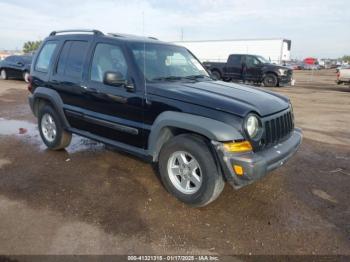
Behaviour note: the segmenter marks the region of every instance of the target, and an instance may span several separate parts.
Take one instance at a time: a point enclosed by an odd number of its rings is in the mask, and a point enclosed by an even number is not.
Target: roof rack
[[[126,37],[141,38],[145,39],[146,38],[155,40],[159,40],[157,38],[153,37],[141,36],[129,34],[112,33],[110,33],[106,34],[114,37]]]
[[[52,31],[49,36],[54,36],[58,34],[65,33],[71,33],[75,32],[80,33],[93,33],[95,35],[102,35],[104,34],[100,31],[98,30],[80,29],[73,29],[69,30],[64,30],[56,31]]]
[[[125,34],[112,33],[108,33],[106,34],[114,37],[125,37]]]

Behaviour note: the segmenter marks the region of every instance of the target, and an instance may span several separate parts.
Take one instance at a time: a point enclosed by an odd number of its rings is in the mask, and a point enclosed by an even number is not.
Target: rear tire
[[[39,110],[38,119],[38,124],[40,135],[43,141],[48,148],[52,150],[58,150],[66,148],[70,144],[72,135],[68,132],[63,129],[63,126],[59,117],[55,110],[49,105],[45,105]]]
[[[8,77],[7,73],[5,69],[1,69],[0,74],[0,78],[3,80],[7,80],[8,78]]]
[[[225,183],[208,145],[204,139],[196,135],[187,134],[183,134],[170,139],[162,148],[160,154],[158,163],[161,179],[166,189],[173,195],[181,201],[193,207],[201,207],[207,205],[218,197],[224,188]]]
[[[278,79],[276,75],[271,73],[267,73],[263,80],[263,82],[264,86],[269,87],[277,87],[278,85]]]

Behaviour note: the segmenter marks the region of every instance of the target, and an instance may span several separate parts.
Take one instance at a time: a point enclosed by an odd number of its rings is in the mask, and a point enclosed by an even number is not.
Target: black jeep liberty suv
[[[252,183],[283,164],[297,151],[302,139],[301,130],[294,127],[293,107],[287,97],[256,88],[213,80],[197,58],[186,48],[159,41],[154,38],[139,37],[119,34],[105,34],[96,30],[67,30],[52,32],[44,41],[34,58],[31,68],[29,104],[34,114],[38,119],[39,132],[43,141],[49,149],[58,150],[69,146],[73,133],[110,145],[129,153],[158,164],[161,180],[167,190],[180,200],[192,206],[204,206],[216,199],[222,191],[225,183],[229,183],[236,189]]]

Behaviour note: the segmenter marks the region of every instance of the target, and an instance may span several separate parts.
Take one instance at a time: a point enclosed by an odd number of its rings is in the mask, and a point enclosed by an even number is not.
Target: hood
[[[278,65],[277,68],[279,69],[292,70],[290,68],[286,66],[282,66]]]
[[[198,82],[169,82],[151,83],[147,84],[147,92],[151,94],[203,106],[226,112],[244,117],[251,112],[255,112],[262,117],[273,114],[288,108],[289,104],[289,99],[281,95],[270,92],[254,87],[232,83],[228,83],[221,81],[202,81]]]
[[[283,66],[275,64],[269,63],[264,63],[264,66],[267,67],[273,68],[276,69],[285,69],[289,70],[291,69],[286,66]]]

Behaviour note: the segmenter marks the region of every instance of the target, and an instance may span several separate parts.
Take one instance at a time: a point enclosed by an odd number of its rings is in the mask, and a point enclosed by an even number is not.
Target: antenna
[[[146,104],[148,104],[147,91],[146,71],[146,45],[145,41],[144,18],[144,11],[142,11],[142,32],[144,37],[143,44],[143,60],[143,65],[144,89],[145,100]]]

